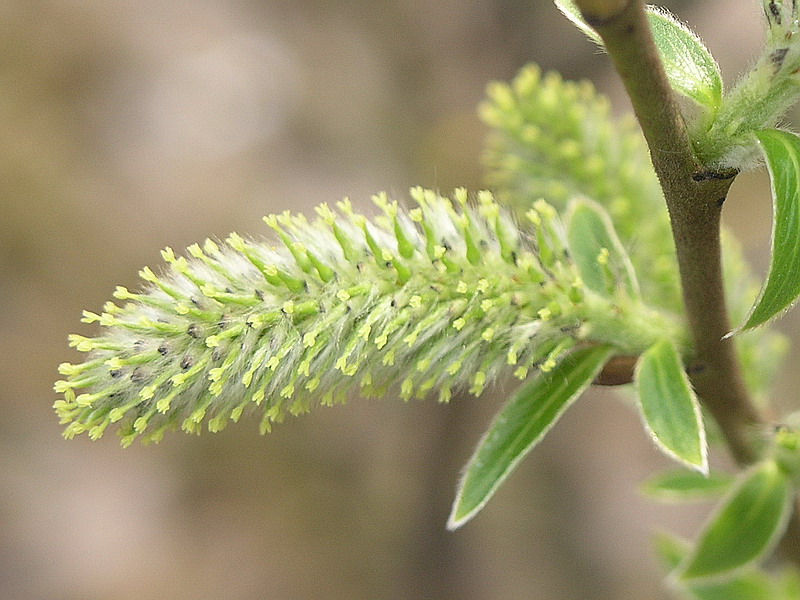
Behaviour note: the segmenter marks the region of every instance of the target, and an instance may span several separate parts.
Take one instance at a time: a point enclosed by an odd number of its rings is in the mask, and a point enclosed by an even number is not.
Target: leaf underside
[[[567,237],[572,256],[580,272],[581,279],[588,288],[602,295],[612,295],[617,291],[614,286],[621,285],[630,298],[639,298],[639,288],[635,272],[627,253],[614,230],[611,220],[607,214],[599,205],[586,199],[573,201],[570,207]]]
[[[673,89],[678,93],[691,99],[708,110],[713,117],[722,103],[723,84],[719,67],[712,55],[696,34],[665,10],[658,7],[647,6],[647,17],[669,81]],[[573,0],[555,0],[556,5],[568,19],[596,43],[603,45],[600,36],[585,21]]]
[[[677,351],[671,341],[663,340],[652,347],[642,355],[636,370],[636,383],[641,413],[645,426],[661,450],[683,464],[704,473],[708,473],[706,439],[699,404],[684,369]]]
[[[609,346],[594,346],[575,351],[567,357],[548,373],[537,376],[519,390],[509,401],[493,421],[468,463],[460,484],[448,523],[448,529],[456,529],[470,519],[482,508],[525,455],[537,444],[563,413],[583,392],[595,378],[613,352]]]
[[[690,598],[695,598],[699,600],[775,600],[792,597],[781,594],[780,585],[776,585],[764,572],[753,568],[726,580],[717,582],[693,582],[685,585],[685,590]],[[668,569],[672,570],[679,565],[689,552],[691,546],[686,542],[665,534],[659,534],[655,540],[655,550]]]
[[[767,279],[746,321],[739,329],[748,329],[764,324],[792,305],[800,294],[800,137],[792,133],[779,130],[766,130],[755,133],[765,155],[771,179],[773,202],[773,224],[771,262]]]
[[[696,546],[679,568],[680,578],[684,580],[706,579],[727,576],[751,564],[771,551],[783,532],[790,512],[791,496],[791,486],[787,475],[772,461],[765,461],[745,474],[739,484],[717,512],[702,534]]]
[[[684,469],[673,469],[658,474],[648,479],[641,487],[642,492],[652,498],[669,502],[704,500],[713,499],[729,491],[733,482],[733,477],[729,474],[719,471],[711,471],[707,477],[701,473]]]

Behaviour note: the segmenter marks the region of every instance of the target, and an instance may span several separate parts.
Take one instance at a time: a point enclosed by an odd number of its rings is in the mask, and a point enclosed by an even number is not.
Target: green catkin
[[[384,214],[373,221],[354,213],[348,201],[337,204],[338,214],[323,204],[314,223],[287,213],[265,219],[283,243],[279,246],[251,241],[233,233],[226,242],[190,246],[189,257],[178,257],[169,247],[162,252],[166,265],[159,275],[147,267],[140,273],[148,285],[137,294],[118,287],[114,296],[124,304],[107,303],[102,314],[85,312],[83,321],[101,326],[97,337],[70,336],[70,345],[89,355],[83,364],[62,364],[55,390],[64,396],[53,405],[69,437],[85,432],[95,440],[114,422],[126,447],[137,438],[158,442],[169,429],[218,431],[247,413],[260,413],[262,433],[289,414],[306,413],[314,403],[331,404],[343,401],[349,390],[377,396],[392,390],[405,400],[438,390],[439,401],[446,402],[458,388],[479,395],[498,376],[549,370],[574,346],[595,343],[615,343],[622,354],[644,349],[669,326],[661,316],[632,301],[620,306],[585,289],[570,258],[557,211],[538,201],[533,218],[520,229],[488,192],[482,192],[475,208],[468,203],[466,190],[456,190],[453,201],[418,187],[411,192],[419,207],[407,212],[384,194],[373,198]],[[603,331],[614,331],[614,340],[604,337]],[[604,327],[591,326],[596,319],[604,320]]]
[[[587,82],[566,82],[554,73],[546,74],[533,64],[523,68],[511,83],[492,83],[488,88],[488,97],[481,107],[481,118],[492,129],[484,162],[488,168],[487,181],[502,200],[520,216],[530,209],[532,200],[544,196],[558,211],[563,211],[574,197],[587,197],[605,207],[638,275],[641,292],[648,304],[680,315],[682,311],[678,272],[670,226],[660,187],[648,159],[645,143],[634,118],[612,119],[610,103]],[[778,115],[800,94],[800,2],[763,0],[769,28],[766,48],[750,72],[728,91],[710,129],[700,120],[689,123],[696,150],[708,162],[734,167],[757,151],[752,131],[773,125]],[[773,375],[785,350],[785,342],[775,331],[764,328],[736,337],[737,351],[748,368],[744,369],[753,392],[766,398]],[[760,286],[730,235],[722,236],[726,287],[734,322],[743,321]],[[574,304],[584,304],[584,286],[576,285],[568,292]],[[540,277],[547,283],[538,264],[527,269],[531,278]],[[618,273],[613,265],[604,265],[604,272]],[[607,278],[608,289],[613,290],[617,282]]]
[[[612,119],[609,100],[596,93],[591,83],[565,81],[555,73],[544,73],[534,64],[521,70],[511,83],[492,83],[488,88],[488,97],[480,109],[481,118],[492,130],[484,160],[488,168],[487,181],[505,203],[515,208],[518,215],[528,211],[532,201],[543,196],[561,212],[573,198],[585,196],[603,205],[609,213],[641,279],[644,295],[651,304],[678,312],[681,306],[677,267],[669,223],[659,184],[648,158],[645,142],[634,119]]]

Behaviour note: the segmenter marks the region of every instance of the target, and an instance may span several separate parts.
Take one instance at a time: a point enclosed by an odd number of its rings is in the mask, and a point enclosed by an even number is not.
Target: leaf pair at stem
[[[742,474],[738,480],[717,474],[708,479],[705,436],[699,406],[681,366],[679,356],[669,341],[661,341],[643,354],[636,370],[636,381],[642,417],[656,444],[673,457],[697,470],[697,477],[684,472],[674,473],[649,485],[649,494],[668,499],[701,498],[728,490],[727,496],[709,521],[694,547],[687,551],[681,548],[676,559],[676,545],[665,542],[672,550],[666,551],[676,585],[689,589],[698,598],[736,598],[740,596],[713,595],[748,585],[753,576],[751,566],[773,550],[783,533],[792,510],[793,487],[789,473],[775,460],[768,459]],[[482,508],[525,455],[538,443],[566,410],[590,385],[612,353],[611,348],[600,346],[575,352],[546,376],[541,376],[522,387],[498,414],[467,465],[448,524],[451,529],[459,528]]]
[[[653,480],[647,485],[646,492],[653,497],[671,500],[707,499],[723,492],[725,496],[706,524],[696,543],[691,545],[661,533],[656,540],[656,549],[670,571],[670,583],[698,600],[790,600],[797,597],[800,583],[797,573],[789,572],[785,578],[775,580],[755,568],[758,562],[770,554],[783,534],[792,511],[793,488],[789,476],[775,460],[765,460],[742,473],[738,479],[717,473],[708,479],[688,476],[684,473],[669,473]]]

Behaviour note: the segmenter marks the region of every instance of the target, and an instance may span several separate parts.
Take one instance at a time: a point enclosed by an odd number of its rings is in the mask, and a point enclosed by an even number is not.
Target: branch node
[[[718,170],[702,170],[693,172],[691,177],[693,181],[698,182],[713,180],[727,180],[735,178],[738,174],[740,170],[733,168]]]

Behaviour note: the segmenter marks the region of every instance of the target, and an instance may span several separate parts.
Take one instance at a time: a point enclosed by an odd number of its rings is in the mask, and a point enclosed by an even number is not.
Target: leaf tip
[[[690,468],[698,472],[707,478],[709,475],[709,467],[708,463],[707,452],[704,452],[700,463],[696,464],[689,464]]]
[[[446,524],[446,529],[452,532],[460,528],[474,517],[483,507],[488,501],[492,494],[486,497],[483,501],[472,507],[465,506],[463,492],[464,485],[463,481],[459,486],[451,511]]]
[[[465,523],[469,520],[469,517],[462,516],[458,515],[457,511],[453,510],[450,515],[447,521],[446,525],[446,529],[451,532],[455,531],[461,527]]]
[[[709,469],[707,453],[707,444],[703,438],[702,442],[701,453],[700,457],[694,457],[690,458],[684,455],[680,455],[670,448],[664,447],[660,440],[655,440],[660,450],[670,458],[687,468],[700,474],[707,478],[709,475]]]

